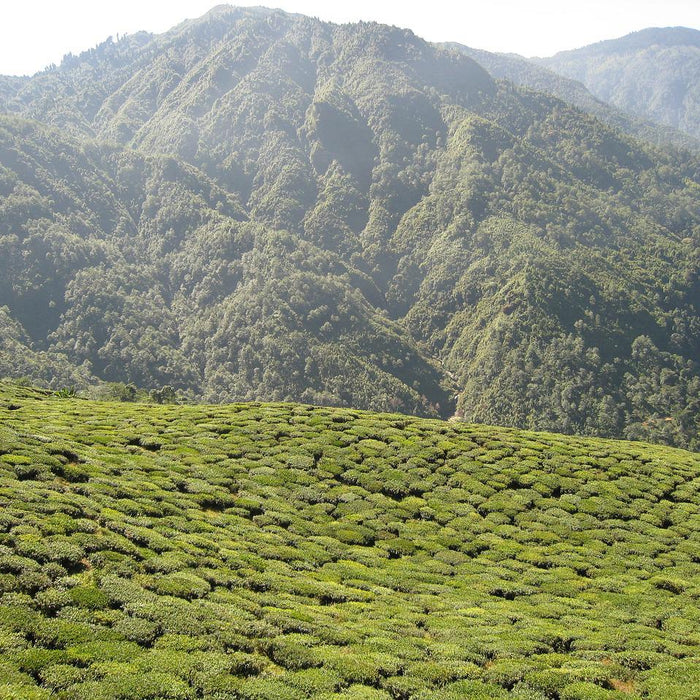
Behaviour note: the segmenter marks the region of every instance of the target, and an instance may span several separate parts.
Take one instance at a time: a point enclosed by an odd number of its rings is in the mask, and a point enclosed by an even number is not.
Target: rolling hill
[[[0,696],[6,698],[71,698],[301,700],[454,700],[467,697],[566,700],[655,698],[690,700],[697,697],[700,639],[697,599],[700,592],[700,462],[697,455],[665,447],[442,422],[401,415],[276,403],[170,406],[85,401],[2,383],[0,394]]]

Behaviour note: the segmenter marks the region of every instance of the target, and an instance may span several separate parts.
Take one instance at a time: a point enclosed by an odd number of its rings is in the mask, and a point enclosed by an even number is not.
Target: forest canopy
[[[33,78],[4,83],[0,98],[0,375],[28,377],[56,388],[118,381],[150,391],[170,386],[182,396],[210,401],[287,400],[385,410],[591,435],[628,437],[698,449],[700,328],[699,160],[689,152],[649,145],[554,97],[495,80],[471,58],[424,42],[408,31],[370,23],[338,26],[274,11],[222,7],[159,36],[139,35],[105,43]]]

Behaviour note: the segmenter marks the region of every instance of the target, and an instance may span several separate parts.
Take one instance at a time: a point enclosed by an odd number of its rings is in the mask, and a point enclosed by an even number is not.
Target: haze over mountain
[[[700,388],[699,163],[688,151],[659,149],[605,124],[560,99],[493,79],[486,70],[464,55],[428,44],[408,31],[370,23],[337,26],[276,11],[222,7],[159,36],[140,34],[105,43],[33,78],[0,80],[0,193],[0,303],[3,309],[2,372],[85,386],[97,379],[157,387],[167,384],[208,400],[285,399],[448,416],[455,410],[469,420],[574,432],[656,439],[687,447],[697,445]]]
[[[536,61],[514,54],[494,53],[469,47],[456,43],[447,43],[445,47],[457,50],[472,58],[485,68],[495,78],[506,79],[524,87],[553,95],[589,113],[609,125],[636,137],[656,144],[663,147],[670,145],[691,150],[700,153],[700,141],[689,133],[653,120],[653,115],[644,113],[639,110],[626,111],[597,97],[582,83]]]
[[[574,50],[561,52],[549,58],[535,59],[543,65],[561,74],[582,82],[595,96],[634,115],[673,127],[700,139],[700,30],[683,27],[645,29],[617,39],[597,43]]]

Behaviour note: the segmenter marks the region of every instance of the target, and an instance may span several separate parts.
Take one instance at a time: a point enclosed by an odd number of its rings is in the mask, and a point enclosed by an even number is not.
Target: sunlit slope
[[[494,79],[470,57],[429,44],[409,31],[368,22],[340,26],[274,10],[222,7],[157,36],[137,35],[105,43],[27,80],[0,84],[0,185],[0,374],[83,389],[98,381],[131,383],[152,390],[168,385],[204,401],[291,401],[445,417],[457,414],[472,422],[658,442],[699,450],[700,342],[700,161],[690,153],[653,147],[581,111],[565,101]]]
[[[455,698],[695,698],[700,684],[700,612],[700,458],[692,453],[642,444],[589,439],[292,404],[237,404],[225,406],[162,406],[87,402],[2,384],[0,412],[0,698],[380,698],[445,700]]]

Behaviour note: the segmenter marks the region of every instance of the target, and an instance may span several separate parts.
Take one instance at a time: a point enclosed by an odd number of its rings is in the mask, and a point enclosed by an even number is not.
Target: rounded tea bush
[[[75,684],[80,682],[85,678],[87,671],[83,668],[68,664],[53,664],[42,669],[39,675],[42,683],[55,691],[64,690]]]
[[[125,617],[118,621],[113,627],[114,631],[124,636],[127,640],[135,642],[142,646],[149,646],[153,643],[157,636],[159,631],[159,626],[151,621],[137,617]]]
[[[170,595],[186,599],[202,598],[210,592],[211,588],[209,583],[203,579],[189,572],[176,572],[171,574],[167,574],[154,580],[150,585],[159,595]]]
[[[71,589],[69,593],[71,599],[74,604],[80,607],[92,610],[98,610],[109,606],[109,597],[101,590],[94,586],[78,586]]]

